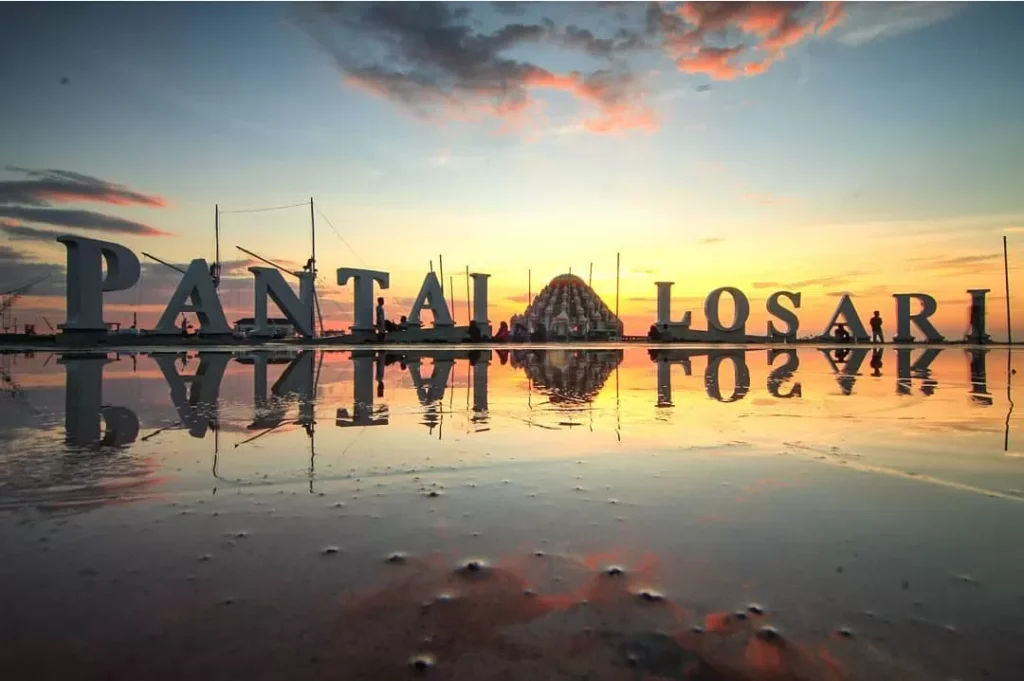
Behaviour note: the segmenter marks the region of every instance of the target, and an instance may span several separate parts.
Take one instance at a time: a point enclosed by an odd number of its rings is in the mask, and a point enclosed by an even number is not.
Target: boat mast
[[[313,277],[313,287],[312,291],[313,303],[311,311],[311,326],[314,332],[314,337],[317,337],[316,326],[319,309],[315,287],[316,273],[316,254],[315,231],[315,225],[314,204],[313,197],[310,197],[309,205],[310,207],[311,231],[311,257],[309,265],[310,272]],[[323,330],[322,316],[320,320],[321,334]]]

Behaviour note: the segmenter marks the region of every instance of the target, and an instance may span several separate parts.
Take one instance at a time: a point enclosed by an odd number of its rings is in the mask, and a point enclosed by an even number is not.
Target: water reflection
[[[335,425],[344,428],[389,425],[391,402],[405,402],[413,395],[420,408],[420,420],[432,435],[446,412],[455,411],[454,394],[457,379],[466,387],[466,407],[475,423],[490,422],[491,350],[444,350],[327,352],[310,350],[266,352],[244,351],[156,352],[130,355],[131,367],[121,366],[126,358],[108,353],[60,354],[55,364],[64,368],[64,436],[69,447],[125,447],[139,439],[140,408],[104,400],[104,381],[138,381],[145,392],[160,390],[151,368],[157,369],[176,419],[141,438],[145,441],[166,430],[186,430],[191,437],[200,439],[220,427],[221,390],[227,374],[251,376],[251,395],[247,401],[233,391],[229,404],[249,403],[252,419],[243,427],[261,437],[288,425],[298,425],[311,434],[316,422],[316,411],[350,393],[350,406],[336,407]],[[933,365],[945,354],[944,369],[952,388],[962,389],[972,407],[994,407],[995,399],[989,388],[988,361],[991,350],[895,349],[896,374],[888,374],[884,349],[853,348],[781,349],[766,350],[764,391],[774,400],[821,399],[829,394],[819,382],[823,374],[832,376],[841,396],[857,398],[858,380],[891,378],[897,396],[934,397],[940,387],[940,374]],[[525,399],[531,409],[549,406],[567,411],[595,403],[624,362],[624,350],[538,350],[499,350],[499,387],[503,405]],[[761,350],[697,348],[647,351],[654,380],[652,405],[657,409],[673,409],[673,370],[682,369],[683,376],[692,378],[694,360],[702,360],[703,395],[720,404],[739,403],[756,393],[751,376]],[[24,354],[20,367],[4,369],[4,393],[10,401],[31,405],[33,392],[56,389],[51,380],[32,385],[53,372],[36,357]],[[815,379],[817,394],[806,393],[800,361],[822,359],[827,372],[819,365],[806,371]],[[645,364],[634,350],[626,367],[633,379],[630,390],[636,392]],[[960,383],[953,354],[965,353],[969,384]],[[333,374],[325,383],[321,376],[326,361]],[[508,381],[521,373],[526,379],[525,386]],[[874,390],[863,398],[877,400],[880,396]],[[22,422],[9,422],[4,427],[29,426]],[[273,368],[277,375],[272,384],[268,380]],[[692,383],[684,389],[692,396]]]
[[[14,557],[0,566],[25,629],[0,623],[11,650],[77,639],[70,628],[84,621],[97,632],[85,646],[124,641],[129,628],[172,649],[204,650],[203,669],[246,662],[203,646],[242,629],[257,651],[288,635],[271,624],[321,613],[322,645],[300,656],[379,678],[406,678],[409,659],[431,659],[436,677],[449,679],[476,655],[501,657],[513,649],[542,665],[528,679],[570,661],[579,674],[636,671],[676,678],[687,660],[708,679],[843,679],[976,677],[1005,678],[1016,644],[1000,633],[1024,600],[1014,568],[1024,556],[1012,539],[1024,512],[1024,477],[1005,349],[743,347],[633,349],[398,349],[230,351],[5,355],[0,366],[0,517]],[[126,663],[109,650],[90,659],[92,677],[104,676],[96,660]],[[896,670],[895,658],[908,658],[916,671]],[[468,571],[471,556],[489,560]]]

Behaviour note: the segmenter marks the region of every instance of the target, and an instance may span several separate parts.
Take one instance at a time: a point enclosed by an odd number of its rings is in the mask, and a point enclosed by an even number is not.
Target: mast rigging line
[[[319,214],[327,223],[335,234],[364,267],[367,267],[366,263],[363,259],[354,249],[348,241],[344,238],[326,215],[318,208],[316,209]]]
[[[308,200],[303,202],[294,204],[279,206],[261,208],[247,209],[223,210],[219,210],[219,214],[231,214],[248,213],[263,212],[279,210],[298,207],[304,207],[309,205]]]

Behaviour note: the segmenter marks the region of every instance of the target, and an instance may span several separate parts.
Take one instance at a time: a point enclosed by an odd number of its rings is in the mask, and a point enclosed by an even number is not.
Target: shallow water
[[[859,349],[837,360],[834,350],[688,349],[657,351],[635,346],[624,349],[479,350],[196,352],[2,355],[0,411],[0,667],[8,679],[48,678],[620,679],[1020,679],[1024,657],[1024,462],[1020,416],[1007,399],[1007,351]]]

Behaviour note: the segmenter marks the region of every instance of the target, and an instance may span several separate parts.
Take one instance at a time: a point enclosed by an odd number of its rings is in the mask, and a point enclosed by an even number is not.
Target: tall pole
[[[219,266],[220,260],[219,235],[219,205],[215,203],[215,261]]]
[[[430,268],[430,272],[433,273],[434,271],[432,258],[429,262]]]
[[[532,269],[528,269],[528,290],[527,305],[529,306],[532,302]]]
[[[592,288],[593,265],[593,264],[591,261],[589,271],[588,286]]]
[[[443,275],[443,255],[439,255],[439,281],[442,295],[444,294]]]
[[[1010,306],[1010,293],[1009,286],[1008,263],[1008,255],[1007,238],[1004,234],[1003,239],[1004,263],[1004,274],[1005,290],[1006,308],[1007,326],[1008,342],[1012,344],[1012,334]]]
[[[470,283],[469,268],[467,264],[465,273],[466,277],[466,290],[467,296],[466,300],[467,308],[467,325],[472,321],[472,317],[470,295]]]
[[[311,249],[310,272],[313,278],[313,296],[314,304],[311,310],[311,323],[314,333],[314,337],[317,337],[317,326],[316,328],[317,316],[316,309],[318,306],[316,299],[315,282],[316,276],[316,254],[315,231],[315,226],[314,203],[312,196],[309,201],[311,224]],[[321,332],[322,330],[322,320],[321,322]]]
[[[451,292],[452,297],[451,306],[452,311],[453,323],[455,323],[455,311],[456,309],[454,297],[454,290],[453,277],[451,274],[449,278],[450,280],[450,284],[449,289]]]
[[[621,254],[617,252],[616,277],[616,288],[615,311],[616,318],[618,319],[619,315],[620,282],[620,274]]]

